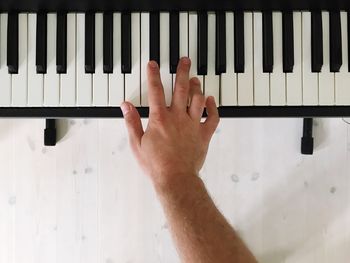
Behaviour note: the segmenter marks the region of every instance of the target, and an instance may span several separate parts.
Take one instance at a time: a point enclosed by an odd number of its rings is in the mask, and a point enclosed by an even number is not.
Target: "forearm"
[[[173,237],[182,261],[187,263],[202,262],[208,263],[217,262],[228,262],[251,263],[256,262],[254,258],[235,232],[215,206],[212,200],[208,194],[202,181],[197,175],[188,176],[174,177],[169,183],[155,184],[156,190],[164,209],[170,228]]]

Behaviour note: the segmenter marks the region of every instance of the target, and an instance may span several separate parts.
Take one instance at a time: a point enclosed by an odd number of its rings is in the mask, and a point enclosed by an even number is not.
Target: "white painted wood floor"
[[[73,120],[61,122],[63,138],[55,148],[43,148],[43,120],[0,120],[0,263],[134,263],[179,262],[176,252],[172,244],[164,216],[149,182],[140,172],[129,149],[123,120]],[[212,142],[206,163],[201,174],[216,203],[249,245],[261,263],[272,263],[289,262],[297,263],[350,262],[350,161],[350,127],[340,119],[317,120],[315,129],[316,151],[314,156],[300,156],[300,140],[303,122],[299,119],[255,119],[251,120],[222,120]]]

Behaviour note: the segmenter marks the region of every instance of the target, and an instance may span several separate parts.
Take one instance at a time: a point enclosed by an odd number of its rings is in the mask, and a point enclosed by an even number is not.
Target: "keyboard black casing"
[[[350,117],[350,106],[224,106],[219,108],[219,113],[221,118],[249,118],[272,117],[276,118],[283,117]],[[118,118],[123,116],[120,107],[8,107],[6,108],[0,108],[0,118],[11,118],[15,117],[28,118]],[[149,114],[149,108],[145,107],[137,107],[141,117],[147,118]],[[202,117],[206,117],[206,113],[204,113]]]
[[[40,11],[55,12],[63,11],[78,12],[92,11],[96,12],[103,11],[178,11],[211,11],[224,10],[229,11],[242,10],[253,11],[276,10],[284,11],[301,10],[333,10],[337,11],[342,10],[350,10],[350,0],[258,0],[219,0],[215,1],[209,0],[155,0],[0,0],[0,11],[5,12],[36,12]]]

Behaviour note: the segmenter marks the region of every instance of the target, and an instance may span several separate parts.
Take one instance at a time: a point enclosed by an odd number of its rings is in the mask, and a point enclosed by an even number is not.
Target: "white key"
[[[150,55],[150,36],[149,38],[150,32],[150,17],[149,13],[141,13],[141,105],[144,106],[149,106],[148,101],[148,93],[147,72],[147,66],[149,61]]]
[[[186,12],[180,12],[179,15],[179,54],[180,58],[183,57],[188,56],[188,13]]]
[[[189,56],[188,49],[188,13],[186,12],[180,12],[179,15],[179,56],[180,58]],[[172,76],[173,82],[173,88],[175,84],[176,74],[173,74],[173,78]]]
[[[234,16],[233,12],[226,12],[225,17],[226,15],[226,73],[221,74],[221,92],[220,105],[225,106],[233,106],[237,105],[237,80],[236,75],[237,75],[234,71],[234,34],[233,30],[234,26]]]
[[[67,16],[67,70],[66,74],[60,74],[60,92],[61,97],[60,101],[63,106],[76,106],[76,14],[70,13]]]
[[[199,80],[201,83],[201,88],[203,92],[203,86],[204,80],[203,76],[198,76],[197,73],[197,53],[198,49],[197,42],[197,14],[195,13],[189,13],[189,30],[188,34],[189,38],[189,56],[191,60],[190,78],[193,77],[197,76]]]
[[[286,73],[286,87],[287,105],[302,105],[302,98],[303,94],[302,83],[302,31],[301,12],[294,12],[293,15],[294,39],[294,67],[292,73]]]
[[[37,18],[37,14],[28,14],[28,105],[32,107],[35,106],[43,106],[44,86],[44,74],[37,74],[36,65],[36,38]]]
[[[172,75],[170,72],[170,58],[169,60],[170,53],[170,49],[169,51],[170,46],[169,37],[170,39],[169,30],[169,13],[161,12],[159,17],[160,21],[160,70],[164,91],[167,106],[170,106],[172,97]]]
[[[113,16],[113,58],[114,62],[113,69],[113,74],[109,74],[109,104],[112,106],[120,106],[124,100],[124,75],[121,71],[121,14],[116,12]]]
[[[92,74],[85,74],[85,14],[77,14],[77,40],[76,38],[77,44],[77,55],[76,59],[77,59],[76,63],[77,67],[76,69],[77,79],[77,106],[91,106],[92,102]]]
[[[318,74],[311,71],[311,67],[312,63],[311,58],[311,12],[302,12],[302,53],[303,87],[303,105],[318,105]]]
[[[270,73],[263,73],[263,35],[262,12],[257,12],[252,15],[254,15],[254,105],[260,106],[264,105],[266,106],[270,104]]]
[[[8,72],[7,63],[7,33],[8,15],[6,14],[0,14],[0,78],[1,82],[0,95],[0,106],[9,106],[11,103],[11,76]]]
[[[59,75],[56,70],[56,40],[57,32],[57,14],[48,14],[47,17],[47,74],[44,74],[44,106],[55,106],[59,105],[60,91],[59,89],[60,85],[59,80],[60,82]]]
[[[140,83],[140,59],[141,61],[140,52],[140,13],[131,13],[131,40],[132,44],[131,48],[132,56],[132,74],[125,74],[125,99],[132,103],[136,106],[140,106],[141,102],[140,94],[141,90]]]
[[[12,105],[21,107],[27,105],[27,92],[28,94],[27,86],[28,82],[27,73],[27,42],[28,37],[27,33],[28,19],[28,15],[21,13],[18,18],[19,27],[18,30],[19,35],[18,42],[19,51],[18,55],[19,61],[18,74],[12,74]]]
[[[283,42],[282,38],[283,34],[282,25],[282,12],[273,12],[272,17],[273,15],[273,39],[274,61],[274,66],[273,71],[270,75],[270,99],[271,105],[286,105],[286,95],[285,78],[285,74],[283,71]]]
[[[330,52],[329,19],[329,12],[322,12],[322,18],[323,40],[323,65],[321,73],[319,73],[319,105],[334,105],[335,101],[334,96],[334,73],[330,72]]]
[[[220,78],[218,74],[217,76],[215,70],[216,48],[215,44],[216,40],[216,15],[213,13],[209,13],[208,16],[208,62],[207,74],[204,78],[205,88],[205,96],[212,96],[214,97],[217,104],[218,106],[219,104],[219,99],[220,95],[219,92]]]
[[[103,13],[99,13],[95,15],[95,70],[95,74],[93,74],[93,106],[104,106],[108,105],[108,75],[103,72]]]
[[[335,83],[336,105],[350,105],[350,90],[349,85],[350,81],[350,77],[348,61],[348,30],[347,32],[349,22],[347,19],[347,12],[341,12],[341,21],[342,43],[342,59],[343,63],[339,73],[335,73]]]
[[[242,106],[246,106],[253,105],[254,99],[254,85],[253,62],[253,16],[251,12],[244,12],[244,39],[245,53],[245,72],[237,74],[238,82],[237,80],[238,96],[238,105]]]

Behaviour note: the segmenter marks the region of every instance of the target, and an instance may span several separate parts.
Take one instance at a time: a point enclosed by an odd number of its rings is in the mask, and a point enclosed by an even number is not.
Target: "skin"
[[[149,62],[147,70],[149,91],[148,98],[150,109],[148,128],[143,129],[140,117],[134,106],[128,102],[124,102],[121,106],[128,130],[130,145],[139,165],[152,182],[168,221],[173,239],[182,262],[195,263],[199,262],[208,263],[228,262],[247,263],[253,263],[257,262],[252,254],[216,207],[199,176],[199,172],[205,160],[211,138],[219,123],[219,117],[217,107],[213,97],[205,98],[202,93],[199,80],[195,78],[189,79],[190,59],[182,58],[179,63],[172,102],[170,107],[166,107],[164,92],[157,63],[153,61]],[[202,123],[201,118],[205,108],[209,117]]]

